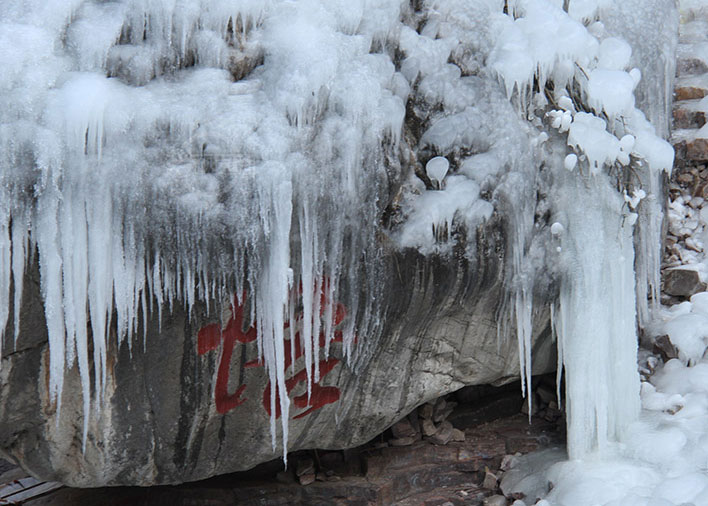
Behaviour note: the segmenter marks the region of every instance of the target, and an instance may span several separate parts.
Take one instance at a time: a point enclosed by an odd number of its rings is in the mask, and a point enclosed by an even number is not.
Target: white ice
[[[316,379],[320,328],[329,347],[335,329],[325,321],[343,278],[353,287],[347,304],[352,320],[376,317],[372,308],[357,316],[360,257],[348,253],[355,250],[375,262],[374,226],[380,205],[377,184],[387,176],[383,160],[399,146],[409,84],[392,63],[392,52],[402,31],[402,4],[389,1],[334,2],[216,1],[182,2],[125,0],[117,1],[5,1],[0,16],[0,177],[2,181],[0,234],[0,329],[11,316],[17,337],[22,284],[29,259],[37,249],[49,339],[49,397],[61,411],[65,370],[78,364],[84,401],[83,440],[86,445],[91,403],[100,411],[107,381],[107,338],[115,328],[119,345],[132,346],[136,334],[144,332],[148,309],[162,316],[180,304],[190,313],[198,301],[223,303],[248,287],[259,332],[259,346],[272,382],[284,393],[284,328],[299,286],[328,287],[327,307],[309,313],[303,338],[306,348],[308,379]],[[287,452],[288,399],[283,394],[277,399],[283,412],[283,452]],[[344,333],[345,350],[352,350],[353,321]],[[13,316],[6,314],[11,296],[15,300]],[[371,223],[362,233],[351,224]],[[91,360],[95,370],[93,386],[89,384]],[[353,221],[328,219],[347,215]]]
[[[308,379],[317,379],[318,330],[325,329],[327,349],[334,330],[318,308],[320,287],[327,287],[331,306],[341,283],[350,287],[344,353],[352,351],[355,323],[376,318],[374,303],[357,299],[363,286],[375,301],[375,266],[368,265],[366,280],[359,275],[362,257],[373,263],[379,257],[377,224],[400,153],[447,159],[450,171],[430,171],[443,189],[434,192],[412,182],[402,197],[401,216],[392,233],[397,245],[427,254],[450,254],[457,229],[471,232],[498,211],[508,217],[507,318],[517,329],[523,386],[530,385],[533,297],[537,274],[545,272],[544,252],[561,250],[561,298],[555,320],[569,381],[570,455],[581,456],[621,438],[638,412],[639,386],[631,361],[636,360],[635,297],[641,322],[648,318],[647,291],[658,301],[659,174],[672,168],[673,150],[662,138],[668,131],[673,46],[671,36],[675,11],[668,0],[651,0],[656,12],[641,12],[642,2],[573,1],[565,14],[560,0],[515,0],[504,15],[502,1],[424,0],[419,13],[399,0],[263,1],[245,0],[182,2],[170,1],[8,0],[0,13],[0,192],[0,309],[15,301],[14,328],[18,329],[20,285],[32,254],[37,249],[49,339],[49,396],[60,412],[65,369],[78,364],[84,403],[83,437],[86,445],[91,403],[100,410],[107,382],[107,337],[115,327],[118,343],[131,346],[149,308],[162,315],[180,305],[190,313],[198,301],[223,303],[247,289],[270,382],[272,405],[282,408],[282,452],[287,453],[288,398],[284,394],[284,330],[300,285],[306,302],[302,331]],[[541,165],[553,167],[558,193],[551,204],[562,229],[551,249],[538,240],[534,215]],[[646,192],[637,213],[623,211],[624,199],[607,181],[606,170],[624,171],[632,163]],[[404,129],[408,103],[421,128],[419,145],[410,146]],[[637,288],[635,294],[632,224],[638,215]],[[555,103],[548,130],[533,108]],[[89,385],[89,360],[95,365],[94,386]],[[12,316],[2,308],[0,327]],[[545,96],[545,84],[553,82],[554,91]],[[272,418],[273,446],[278,441]]]

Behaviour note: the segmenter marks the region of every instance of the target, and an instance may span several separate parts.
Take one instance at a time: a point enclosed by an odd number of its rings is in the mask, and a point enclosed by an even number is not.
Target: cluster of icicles
[[[552,330],[558,345],[558,397],[564,367],[568,432],[568,451],[570,458],[581,458],[595,451],[603,453],[613,441],[620,441],[626,428],[638,417],[640,411],[636,324],[648,322],[650,312],[648,295],[655,307],[659,302],[661,242],[660,176],[673,168],[673,148],[662,139],[635,104],[634,92],[642,72],[636,68],[628,70],[633,49],[637,49],[634,63],[657,74],[649,77],[671,89],[676,31],[676,9],[672,2],[658,2],[667,22],[656,32],[657,43],[631,38],[637,27],[625,30],[635,47],[609,35],[600,18],[615,28],[632,22],[610,4],[586,2],[587,11],[568,14],[545,0],[520,0],[509,5],[513,14],[498,24],[501,34],[490,58],[490,64],[506,87],[507,93],[524,115],[535,106],[549,104],[542,91],[548,79],[554,84],[549,124],[567,138],[567,147],[553,140],[553,154],[545,159],[553,176],[551,246],[546,251],[546,262],[555,262],[559,276],[559,300],[551,306]],[[516,322],[523,393],[530,391],[534,277],[533,253],[523,232],[530,228],[517,226],[524,218],[516,218],[517,230],[512,255],[512,309]],[[670,106],[664,87],[643,87],[645,106],[656,114],[651,119],[666,136]],[[632,180],[644,198],[622,196],[609,176],[610,170],[629,171],[629,152],[622,159],[622,142],[631,139],[634,144],[630,155],[635,168]],[[577,160],[584,160],[579,173],[574,171]],[[579,101],[590,114],[575,108]],[[539,83],[539,93],[533,93],[533,83]],[[637,227],[637,256],[633,238]],[[577,8],[582,2],[569,2]]]
[[[11,0],[0,15],[0,53],[6,66],[0,80],[0,328],[5,329],[12,306],[15,340],[19,333],[23,282],[29,261],[37,250],[49,343],[49,395],[60,411],[65,368],[78,364],[84,404],[83,440],[86,445],[92,398],[89,362],[93,361],[93,405],[100,410],[107,383],[107,337],[115,327],[118,346],[148,329],[148,315],[182,303],[190,314],[197,302],[224,301],[249,289],[251,320],[257,322],[258,349],[270,377],[272,403],[281,403],[283,453],[287,452],[288,399],[285,386],[284,330],[295,311],[292,291],[303,286],[303,339],[309,386],[316,379],[319,327],[323,327],[329,344],[334,334],[326,316],[333,308],[316,309],[317,291],[347,285],[349,314],[343,334],[345,354],[352,353],[354,326],[375,313],[375,226],[382,196],[387,196],[385,160],[396,156],[410,86],[385,51],[397,46],[396,33],[405,33],[421,67],[438,53],[423,50],[439,41],[400,27],[405,7],[398,1],[230,2],[203,0],[191,7],[168,0],[104,2]],[[632,228],[622,226],[621,203],[600,173],[587,196],[577,178],[566,173],[556,204],[568,234],[562,239],[563,265],[574,267],[561,288],[560,306],[554,313],[562,360],[567,369],[570,445],[582,454],[604,439],[613,439],[626,420],[636,415],[635,393],[632,342],[635,354]],[[502,35],[490,58],[508,90],[528,111],[529,85],[540,68],[542,82],[586,61],[587,30],[548,1],[515,1],[519,21],[502,14],[502,1],[480,2],[479,15],[495,20]],[[532,227],[533,203],[528,199],[515,210],[509,284],[516,320],[523,385],[530,386],[534,260],[526,257]],[[533,54],[527,75],[519,74],[513,42],[534,23],[522,22],[524,16],[572,28],[579,46]],[[586,356],[594,335],[602,335],[602,345],[592,348],[596,361],[614,364],[601,376],[592,371]],[[602,385],[587,395],[592,377],[623,386],[609,400]],[[653,252],[640,284],[656,287]],[[590,337],[587,320],[605,322]],[[447,65],[451,49],[443,47],[441,65]],[[358,300],[364,283],[371,300]],[[610,357],[624,343],[621,361]],[[2,53],[3,47],[20,47],[26,50]],[[271,433],[275,447],[277,430],[271,417]],[[612,308],[604,300],[608,283]],[[337,298],[334,292],[324,299],[331,305]],[[245,80],[233,77],[253,71]]]
[[[300,301],[291,295],[302,287],[302,340],[309,385],[318,379],[319,333],[325,333],[325,354],[335,333],[329,321],[340,285],[350,286],[347,297],[348,318],[341,329],[345,357],[352,353],[354,325],[374,315],[371,301],[358,301],[361,291],[376,297],[373,273],[377,255],[373,227],[360,227],[361,223],[375,223],[385,170],[382,160],[397,148],[405,108],[393,85],[401,79],[387,55],[370,53],[400,19],[400,5],[384,1],[369,19],[345,2],[204,1],[193,3],[125,1],[108,3],[10,0],[0,12],[0,54],[5,63],[0,88],[0,330],[12,319],[15,343],[20,332],[23,284],[28,268],[38,263],[49,343],[48,392],[60,419],[65,371],[77,365],[83,394],[83,443],[85,448],[93,408],[100,412],[106,393],[108,344],[114,332],[118,347],[147,334],[154,315],[181,305],[189,316],[200,301],[211,314],[220,310],[210,306],[247,291],[250,322],[258,328],[258,349],[272,384],[271,401],[281,403],[283,452],[287,452],[288,399],[285,384],[285,333]],[[325,307],[316,307],[322,290],[327,291]],[[274,416],[271,421],[274,448],[277,434]]]

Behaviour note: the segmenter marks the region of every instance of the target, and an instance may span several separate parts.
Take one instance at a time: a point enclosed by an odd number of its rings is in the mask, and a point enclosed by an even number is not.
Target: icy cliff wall
[[[137,474],[122,474],[118,448],[149,446],[147,483],[177,481],[245,467],[294,447],[348,445],[372,435],[339,421],[367,411],[374,419],[369,430],[379,430],[417,403],[466,383],[504,381],[521,370],[530,378],[532,352],[548,323],[547,303],[570,269],[560,270],[552,225],[561,207],[552,187],[570,171],[611,191],[605,175],[644,163],[653,175],[670,166],[670,155],[633,101],[642,72],[633,70],[632,46],[613,36],[611,21],[623,18],[603,2],[571,2],[568,14],[555,1],[499,1],[195,2],[125,0],[118,2],[10,2],[0,15],[0,52],[7,67],[1,78],[0,319],[6,356],[12,357],[35,322],[38,293],[24,294],[25,279],[38,280],[46,327],[48,359],[35,354],[21,367],[5,366],[5,404],[11,398],[10,379],[36,367],[36,393],[44,402],[30,415],[56,419],[55,429],[43,428],[54,470],[76,436],[89,456],[111,471],[100,475],[85,469],[62,478],[83,484],[130,483]],[[161,421],[186,408],[195,412],[164,438],[153,432],[132,441],[124,429],[138,425],[121,402],[132,397],[122,367],[137,367],[165,345],[167,327],[177,336],[175,345],[205,356],[219,348],[219,363],[200,364],[186,354],[170,374],[193,404],[165,409]],[[216,459],[213,470],[202,467],[222,449],[209,448],[218,424],[230,419],[244,425],[265,450],[244,463]],[[319,424],[348,428],[352,438],[338,443],[300,425],[295,445],[288,438],[291,401],[298,409],[315,407],[331,409]],[[236,419],[232,410],[242,402],[243,375],[261,366],[259,381],[268,386],[258,393],[269,416]],[[319,391],[333,366],[330,348],[350,365],[340,374],[343,411],[333,411],[334,390]],[[12,435],[3,446],[27,460],[28,438]],[[393,358],[411,375],[413,388],[395,381],[396,370],[381,371]],[[192,449],[188,459],[159,454],[177,439]],[[388,408],[371,399],[388,389],[402,396]],[[434,339],[429,358],[400,353],[420,348],[426,337]],[[619,218],[632,216],[618,193],[610,206]],[[252,343],[256,350],[234,353],[235,343]],[[499,359],[484,365],[478,359],[495,349]],[[146,394],[145,406],[170,396]],[[638,47],[643,63],[655,53]],[[62,405],[69,400],[70,414],[62,418]],[[633,208],[640,200],[628,187]]]

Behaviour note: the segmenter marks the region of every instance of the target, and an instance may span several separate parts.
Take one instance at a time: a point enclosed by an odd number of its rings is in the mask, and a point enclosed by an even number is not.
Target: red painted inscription
[[[235,296],[231,307],[231,317],[224,328],[219,324],[207,325],[199,330],[197,344],[198,355],[202,355],[221,348],[221,354],[214,391],[214,396],[217,412],[224,414],[246,402],[247,398],[242,397],[247,386],[246,384],[239,385],[232,394],[228,390],[231,360],[236,342],[246,344],[255,341],[258,335],[253,325],[244,332],[244,309]],[[291,403],[301,411],[292,417],[296,419],[309,415],[316,410],[339,400],[341,391],[337,387],[320,385],[320,381],[326,377],[340,361],[337,357],[319,361],[319,380],[312,382],[310,395],[306,392],[293,398]],[[295,372],[297,362],[304,354],[304,348],[299,330],[303,315],[301,311],[295,318],[297,331],[294,336],[295,357],[292,356],[291,339],[284,339],[285,361],[285,373],[291,372],[292,376],[286,379],[285,384],[288,396],[301,383],[307,384],[307,372],[304,367]],[[332,322],[335,328],[333,342],[342,342],[342,331],[336,329],[346,317],[346,308],[340,303],[335,303]],[[267,413],[271,415],[271,386],[269,381],[263,390],[262,404]],[[262,363],[257,360],[244,363],[244,368],[263,367]],[[325,347],[325,336],[324,331],[319,334],[317,349]],[[320,302],[320,313],[324,314],[327,300],[323,292]],[[277,419],[281,416],[279,403],[275,402]],[[285,330],[290,326],[286,323]],[[245,300],[244,293],[241,299]]]

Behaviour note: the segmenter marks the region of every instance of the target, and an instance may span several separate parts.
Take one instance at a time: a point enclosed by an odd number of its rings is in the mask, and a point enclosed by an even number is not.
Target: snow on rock
[[[676,506],[684,504],[705,504],[708,491],[708,479],[705,474],[705,464],[708,457],[708,434],[704,424],[708,416],[708,363],[703,358],[691,366],[674,359],[659,366],[649,381],[641,383],[642,416],[628,427],[628,431],[621,444],[611,446],[603,459],[564,461],[564,452],[534,456],[533,454],[521,458],[502,483],[502,488],[506,493],[519,492],[545,498],[551,505],[573,506],[598,505],[612,506],[627,505],[657,505]],[[553,483],[552,491],[548,489],[548,482]]]
[[[401,232],[399,241],[402,247],[414,247],[426,254],[434,252],[448,251],[454,243],[455,222],[463,225],[469,230],[473,230],[480,224],[491,217],[494,209],[491,203],[479,198],[479,185],[464,176],[455,175],[447,177],[445,189],[439,191],[426,191],[419,197],[412,201],[407,220]]]
[[[600,44],[598,63],[598,68],[603,69],[619,71],[625,70],[629,65],[632,52],[631,46],[624,40],[614,37],[606,37]]]
[[[580,112],[575,115],[568,134],[568,144],[578,149],[587,156],[591,172],[596,175],[602,170],[604,166],[613,164],[620,153],[620,141],[606,130],[606,121],[592,114]]]
[[[655,313],[655,319],[649,329],[652,335],[658,336],[664,334],[668,335],[671,342],[677,349],[679,353],[679,359],[686,365],[696,364],[701,361],[708,347],[708,297],[708,292],[702,292],[691,296],[690,300],[668,308],[663,308]]]
[[[531,87],[535,76],[539,79],[539,88],[543,88],[547,80],[552,80],[560,90],[571,82],[574,72],[574,62],[580,63],[581,67],[585,67],[596,57],[600,44],[585,28],[581,23],[571,18],[558,6],[544,0],[521,0],[514,3],[515,15],[516,19],[506,16],[500,17],[495,28],[500,35],[490,55],[491,67],[505,82],[508,97],[516,90],[520,96],[525,96]]]
[[[572,171],[574,170],[577,165],[578,159],[576,154],[572,153],[566,156],[564,160],[564,166],[567,170]]]
[[[633,91],[635,87],[634,81],[628,73],[621,70],[607,70],[603,68],[599,68],[590,72],[587,86],[588,98],[589,103],[597,113],[605,112],[610,119],[630,114],[634,106],[634,96]]]
[[[449,167],[449,163],[447,159],[443,157],[435,157],[427,162],[426,167],[426,173],[431,180],[436,182],[438,188],[442,188],[442,185],[444,178],[448,171]]]

